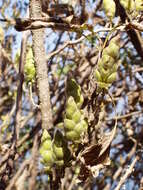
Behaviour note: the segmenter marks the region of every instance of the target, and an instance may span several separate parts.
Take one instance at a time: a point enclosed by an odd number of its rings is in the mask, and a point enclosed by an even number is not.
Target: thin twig
[[[133,116],[139,115],[143,113],[142,111],[136,111],[134,112],[120,116],[115,117],[111,118],[106,118],[105,120],[107,121],[114,120],[118,119],[116,120],[127,118]]]
[[[133,21],[129,23],[129,27],[131,27],[142,32],[143,30],[143,24],[141,24],[135,21]]]
[[[89,37],[90,36],[92,35],[90,34],[86,35],[84,35],[78,39],[77,40],[69,41],[65,42],[60,48],[55,51],[54,51],[49,54],[48,53],[47,60],[48,60],[52,57],[56,55],[66,48],[68,45],[74,45],[79,43],[83,41],[81,40],[83,40]],[[93,35],[100,32],[105,32],[112,31],[112,28],[101,28],[103,29],[98,29],[91,34]],[[119,30],[121,29],[122,30],[126,27],[124,26],[117,26],[116,29]]]
[[[126,165],[124,164],[128,164],[127,163],[135,153],[137,145],[137,144],[136,140],[134,143],[135,143],[133,147],[130,151],[125,159],[125,161],[124,159],[119,167],[112,176],[113,176],[113,181],[118,180],[116,179],[120,176],[124,166]],[[110,190],[111,188],[111,183],[107,183],[107,184],[104,188],[103,190]]]
[[[128,169],[127,169],[125,174],[124,174],[122,178],[121,176],[121,179],[118,184],[116,188],[113,190],[120,190],[121,186],[125,183],[126,179],[130,176],[133,171],[135,165],[139,158],[137,155],[135,158]]]
[[[25,32],[27,33],[23,33],[23,37],[21,47],[21,52],[19,66],[19,70],[18,87],[17,91],[16,106],[16,112],[15,119],[14,136],[13,141],[16,143],[19,138],[19,131],[21,123],[20,120],[21,122],[21,115],[22,99],[22,90],[24,79],[24,65],[26,52],[26,48],[27,38],[29,34],[29,32]]]
[[[29,190],[33,190],[35,187],[37,174],[38,166],[38,133],[37,133],[34,139],[34,141],[32,151],[32,157],[29,170],[30,175],[31,175],[29,179]]]
[[[74,185],[75,185],[75,182],[77,178],[77,174],[74,174],[74,175],[70,184],[68,188],[68,190],[72,190]]]

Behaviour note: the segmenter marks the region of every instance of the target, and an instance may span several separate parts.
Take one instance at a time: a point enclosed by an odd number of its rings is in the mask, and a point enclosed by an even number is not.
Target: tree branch
[[[19,68],[18,85],[17,93],[16,104],[16,111],[15,120],[14,137],[14,141],[16,141],[16,143],[19,138],[19,130],[20,126],[21,114],[22,98],[22,90],[24,79],[24,65],[26,52],[26,48],[27,38],[29,34],[29,32],[27,32],[23,34],[23,37],[21,47],[21,52],[20,57]]]
[[[124,174],[122,178],[121,176],[121,179],[118,184],[116,188],[114,189],[116,190],[120,190],[121,186],[125,183],[126,179],[130,176],[133,171],[135,165],[139,158],[137,157],[139,156],[136,156],[129,168],[130,169],[127,169],[125,174]]]
[[[46,55],[44,45],[44,40],[43,35],[44,37],[44,30],[42,29],[38,29],[40,30],[36,30],[32,31],[33,47],[33,51],[35,60],[36,70],[37,83],[39,92],[40,106],[41,111],[42,115],[42,128],[44,129],[52,128],[53,126],[52,112],[50,99],[50,95],[48,77],[48,70],[46,62]],[[41,17],[41,1],[39,0],[31,0],[30,3],[30,14],[31,18],[37,18]]]

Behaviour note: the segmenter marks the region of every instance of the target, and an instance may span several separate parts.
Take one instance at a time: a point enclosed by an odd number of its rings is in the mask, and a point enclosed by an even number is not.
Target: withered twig
[[[35,135],[32,151],[32,157],[29,170],[30,171],[29,186],[29,190],[33,190],[35,187],[37,174],[38,168],[38,134],[36,134],[36,137]]]
[[[27,33],[23,33],[23,37],[21,47],[21,51],[20,58],[19,67],[18,84],[17,94],[16,103],[16,111],[15,120],[14,135],[14,139],[13,139],[15,142],[16,143],[19,138],[19,131],[21,123],[20,121],[21,119],[21,114],[22,98],[22,90],[24,79],[24,66],[26,54],[26,50],[27,38],[29,34],[29,32],[25,32]]]
[[[113,182],[115,179],[116,181],[119,176],[120,176],[123,169],[125,165],[126,163],[127,165],[127,163],[132,157],[135,153],[136,151],[137,146],[137,142],[135,140],[134,145],[128,154],[125,160],[123,160],[121,164],[118,169],[117,169],[113,175]],[[111,183],[108,183],[104,188],[103,190],[110,190],[111,188]]]
[[[139,158],[140,157],[136,156],[130,166],[126,171],[125,173],[121,178],[121,179],[115,189],[116,190],[120,190],[121,186],[125,183],[126,179],[130,176],[133,171],[134,167],[136,163],[139,159]]]
[[[133,116],[139,115],[143,113],[142,111],[134,111],[136,112],[131,112],[131,113],[119,116],[111,118],[107,118],[104,120],[109,121],[113,119],[114,120],[118,119],[116,120],[127,118]]]

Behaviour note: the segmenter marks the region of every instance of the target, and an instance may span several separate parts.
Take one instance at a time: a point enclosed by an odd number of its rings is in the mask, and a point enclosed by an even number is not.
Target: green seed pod
[[[64,165],[64,160],[58,160],[54,162],[56,163],[55,164],[60,167]]]
[[[67,131],[69,132],[65,132],[67,133],[65,134],[67,139],[73,141],[81,140],[80,139],[80,135],[74,131]]]
[[[133,12],[131,11],[135,10],[136,7],[135,4],[134,0],[120,0],[121,5],[129,12]],[[138,0],[136,0],[136,1],[137,1]]]
[[[78,123],[79,122],[81,118],[81,114],[80,110],[76,110],[76,111],[73,115],[72,120],[76,123]]]
[[[109,60],[108,65],[109,70],[112,70],[114,66],[114,65],[118,65],[115,63],[115,58],[114,60],[111,56],[110,58],[110,62]],[[118,68],[118,67],[117,66],[117,68]]]
[[[117,59],[119,55],[119,46],[117,44],[117,38],[115,39],[116,38],[112,39],[107,47],[103,50],[101,59],[99,61],[97,65],[96,73],[95,77],[99,87],[102,88],[108,89],[112,82],[116,80],[116,74],[118,67]],[[101,80],[97,80],[97,78],[99,79]]]
[[[95,69],[93,75],[94,73],[94,76],[97,82],[101,82],[102,81],[102,77],[99,71],[97,70],[99,69]]]
[[[109,73],[110,75],[115,72],[117,72],[118,66],[118,64],[116,63],[114,64],[113,64],[112,68],[111,68]]]
[[[77,109],[77,106],[72,96],[70,96],[67,101],[66,110],[66,116],[69,120],[70,118],[71,120],[72,116]]]
[[[101,88],[102,88],[109,89],[107,88],[111,85],[110,84],[102,82],[98,82],[98,86]]]
[[[45,164],[49,166],[53,165],[54,161],[55,161],[55,157],[52,151],[51,150],[48,150],[41,152],[41,155],[43,160]]]
[[[143,0],[135,0],[135,6],[137,11],[143,11]]]
[[[81,122],[77,124],[75,128],[76,133],[80,134],[78,135],[80,136],[84,131],[83,124],[82,126]]]
[[[26,81],[29,82],[34,82],[35,72],[35,68],[33,64],[27,64],[25,65],[25,69]]]
[[[76,124],[80,122],[80,120],[83,120],[84,118],[84,116],[81,110],[80,109],[84,101],[84,99],[81,93],[81,88],[76,82],[74,79],[69,79],[67,82],[67,95],[69,96],[66,107],[66,112],[64,121],[64,125],[66,140],[75,141],[79,140],[80,138],[80,134],[78,134],[74,131],[75,129]],[[66,164],[66,162],[67,158],[64,155],[64,160]],[[68,150],[68,155],[70,155],[70,153]],[[68,161],[70,157],[71,156],[68,156]],[[63,147],[64,149],[64,146]]]
[[[105,70],[110,69],[110,67],[112,67],[115,61],[111,56],[107,54],[103,54],[102,59],[101,59],[103,67]]]
[[[46,129],[44,129],[41,140],[41,142],[44,142],[46,140],[51,140],[51,137]]]
[[[41,156],[42,155],[43,155],[45,151],[45,149],[41,146],[39,151]]]
[[[110,20],[114,18],[115,14],[116,8],[114,0],[109,0],[111,1],[107,0],[103,0],[103,7],[107,16]]]
[[[107,78],[109,75],[109,70],[105,70],[100,64],[98,67],[98,69],[101,75],[103,83],[104,82],[105,82]],[[100,81],[99,80],[99,82],[100,82]]]
[[[59,159],[57,160],[61,159],[60,160],[63,159],[64,155],[63,148],[61,147],[57,147],[54,143],[53,145],[53,151],[56,157],[56,159]]]
[[[108,64],[107,64],[110,60],[110,56],[107,54],[103,53],[102,58],[102,63],[108,66]],[[104,52],[104,51],[103,50],[103,52]]]
[[[115,42],[111,41],[108,47],[106,47],[103,51],[103,55],[108,55],[112,57],[113,59],[117,59],[119,54],[119,48],[118,44],[117,46]]]
[[[63,129],[64,127],[64,123],[62,122],[59,123],[55,126],[60,129]]]
[[[127,9],[128,5],[128,0],[120,0],[121,5],[126,9]]]
[[[87,122],[86,124],[85,120],[83,120],[75,126],[75,131],[80,135],[87,130]]]
[[[44,171],[48,173],[48,174],[51,173],[51,166],[44,166]],[[43,164],[44,164],[44,163],[43,162]]]
[[[117,73],[116,72],[112,73],[109,77],[108,76],[107,83],[111,83],[115,81],[117,76]]]
[[[29,49],[26,55],[26,62],[24,66],[24,72],[26,77],[26,81],[29,82],[34,82],[36,70],[35,72],[34,59],[32,48],[29,48]]]
[[[73,130],[75,126],[75,122],[72,120],[68,119],[64,119],[64,123],[65,129],[71,131],[69,130]]]
[[[52,141],[50,140],[45,140],[42,144],[42,146],[41,147],[45,150],[50,150],[52,146]]]

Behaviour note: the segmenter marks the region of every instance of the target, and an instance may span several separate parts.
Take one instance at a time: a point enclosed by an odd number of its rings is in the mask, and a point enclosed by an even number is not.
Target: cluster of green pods
[[[62,122],[56,125],[55,131],[53,136],[50,135],[46,129],[44,129],[41,140],[40,150],[41,160],[47,172],[51,172],[52,167],[60,168],[63,166],[69,166],[70,164],[71,157],[71,153],[68,147],[68,142],[71,141],[74,143],[78,143],[81,142],[81,135],[85,133],[88,127],[87,123],[84,118],[83,110],[81,110],[81,106],[82,106],[84,100],[82,95],[80,86],[78,85],[74,79],[70,79],[67,83],[67,89],[66,87],[67,92],[67,96],[66,109],[64,117],[64,122]]]
[[[28,51],[26,55],[26,62],[24,66],[24,71],[26,82],[34,82],[35,80],[35,76],[36,70],[35,72],[34,58],[32,48],[30,48],[32,47],[28,48]]]
[[[94,76],[99,87],[102,88],[108,89],[108,88],[116,79],[117,72],[118,66],[119,50],[119,46],[116,40],[114,39],[112,39],[107,47],[103,49],[102,56],[98,62],[97,66],[94,70]]]
[[[139,11],[143,11],[143,0],[120,0],[121,5],[125,8],[126,11],[130,13],[134,11],[139,12]],[[113,18],[115,17],[116,7],[114,0],[103,0],[103,8],[107,17],[112,21]]]
[[[77,143],[81,141],[81,136],[87,131],[87,127],[88,127],[87,123],[84,118],[84,114],[82,109],[81,111],[81,107],[82,105],[84,100],[82,95],[81,93],[81,89],[79,85],[78,85],[74,79],[72,79],[68,81],[67,89],[67,93],[68,97],[66,104],[66,108],[64,122],[65,135],[68,141],[69,140],[74,142],[74,143],[78,142]]]
[[[120,2],[125,9],[129,12],[136,11],[143,11],[143,0],[120,0]]]
[[[62,134],[58,129],[55,133],[53,140],[52,139],[50,135],[46,129],[43,132],[41,140],[40,153],[40,154],[42,158],[41,162],[44,164],[46,170],[49,171],[50,171],[53,166],[58,167],[62,167],[67,160],[68,162],[70,155],[70,151],[68,150],[66,142],[65,142]]]

